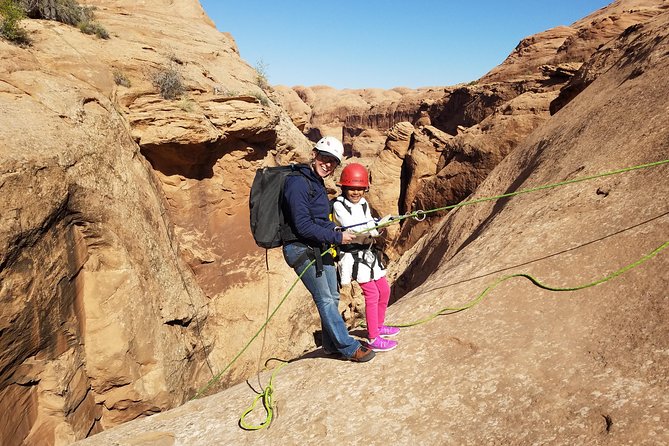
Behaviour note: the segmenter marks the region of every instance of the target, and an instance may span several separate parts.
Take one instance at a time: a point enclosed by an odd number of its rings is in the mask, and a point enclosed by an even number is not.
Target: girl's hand
[[[393,216],[391,215],[387,215],[385,216],[376,222],[376,225],[383,225],[393,220]]]
[[[373,237],[368,234],[358,234],[354,242],[353,243],[359,244],[368,245],[374,242],[374,241]]]

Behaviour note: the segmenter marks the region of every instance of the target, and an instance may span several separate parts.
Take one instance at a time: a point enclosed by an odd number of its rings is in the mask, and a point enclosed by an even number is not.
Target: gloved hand
[[[383,225],[393,220],[393,216],[389,214],[388,214],[376,222],[377,225]]]
[[[367,245],[373,243],[374,241],[373,237],[371,237],[369,233],[361,233],[357,235],[355,239],[352,243],[360,244],[364,244]]]

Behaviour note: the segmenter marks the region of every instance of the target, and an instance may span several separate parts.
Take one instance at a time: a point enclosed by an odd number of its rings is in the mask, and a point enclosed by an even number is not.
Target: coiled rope
[[[398,327],[406,327],[419,325],[429,321],[439,316],[465,310],[476,305],[499,284],[514,277],[524,277],[540,288],[552,291],[575,291],[595,286],[613,279],[638,266],[655,256],[669,245],[668,240],[657,248],[634,262],[598,280],[586,284],[569,287],[548,286],[529,274],[523,273],[512,274],[500,278],[487,287],[477,296],[462,306],[452,307],[446,307],[422,319],[409,323],[392,325]],[[388,221],[358,232],[363,233],[397,223],[408,218],[424,219],[428,214],[465,206],[562,186],[575,183],[661,165],[669,163],[669,159],[635,166],[593,175],[535,187],[504,194],[467,201],[428,210],[421,210],[394,217]],[[274,410],[272,398],[273,392],[273,382],[277,373],[289,363],[282,360],[283,363],[273,371],[268,384],[262,393],[257,395],[250,407],[245,410],[239,420],[240,427],[247,430],[257,430],[269,427],[273,419]],[[210,389],[247,349],[266,327],[305,273],[316,261],[312,260],[298,276],[281,299],[277,306],[258,330],[223,370],[218,373],[202,388],[196,392],[192,399],[198,398]],[[258,401],[262,401],[266,414],[265,420],[257,425],[246,423],[245,418],[256,408]],[[322,255],[327,254],[330,250],[326,250]]]
[[[269,381],[263,392],[259,392],[253,402],[241,415],[239,421],[239,426],[246,430],[259,430],[269,426],[273,420],[274,414],[274,406],[272,397],[274,391],[273,382],[275,377],[281,369],[287,365],[290,362],[274,358],[270,358],[264,363],[267,368],[267,363],[272,360],[276,360],[282,362],[272,373]],[[258,424],[251,424],[246,421],[246,416],[254,410],[259,401],[262,401],[266,415],[264,420]]]

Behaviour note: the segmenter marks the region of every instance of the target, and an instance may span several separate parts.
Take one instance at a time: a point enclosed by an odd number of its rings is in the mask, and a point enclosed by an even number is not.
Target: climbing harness
[[[669,246],[669,240],[658,247],[635,261],[602,278],[586,284],[569,287],[560,287],[547,285],[531,275],[524,273],[511,274],[501,277],[488,286],[478,295],[468,302],[460,306],[446,307],[422,319],[408,323],[392,325],[396,327],[407,327],[419,325],[434,319],[439,316],[459,312],[473,307],[482,301],[485,296],[501,283],[514,277],[524,277],[542,289],[559,292],[580,290],[602,284],[619,276],[649,260]],[[657,166],[669,163],[669,159],[602,173],[595,175],[545,185],[490,197],[467,201],[456,204],[428,210],[420,210],[393,217],[386,222],[358,232],[362,233],[381,228],[408,218],[423,219],[429,214],[441,211],[547,189],[645,168]],[[274,412],[273,403],[273,381],[279,371],[290,362],[284,362],[272,372],[269,382],[264,391],[258,394],[250,407],[246,409],[240,418],[239,423],[240,427],[247,430],[257,430],[269,427],[272,421]],[[201,389],[196,392],[192,399],[196,399],[206,393],[236,361],[265,328],[285,301],[307,270],[317,262],[314,258],[298,276],[281,299],[279,303],[259,329],[223,370],[217,374]],[[248,424],[245,420],[246,416],[254,410],[257,404],[261,399],[267,416],[264,421],[257,425]],[[320,257],[332,252],[328,249],[323,252]]]
[[[375,280],[374,270],[377,265],[382,271],[385,267],[382,262],[380,249],[373,244],[347,244],[349,245],[344,245],[339,248],[342,253],[350,253],[353,258],[353,268],[350,276],[357,281],[360,263],[364,265],[370,270],[370,279]]]
[[[368,243],[364,243],[353,243],[336,247],[340,253],[346,253],[350,254],[353,261],[351,276],[354,280],[358,280],[358,273],[360,265],[364,265],[369,269],[371,281],[375,279],[375,265],[381,269],[385,269],[382,260],[382,255],[379,248],[372,241]],[[336,203],[341,205],[344,210],[353,218],[353,208],[348,200],[343,196],[339,196],[331,201],[331,219],[335,221],[334,214],[335,216],[334,206]],[[368,203],[364,200],[360,205],[362,212],[363,218],[367,218],[368,212]],[[342,255],[340,261],[345,261]],[[365,221],[370,223],[370,220]]]

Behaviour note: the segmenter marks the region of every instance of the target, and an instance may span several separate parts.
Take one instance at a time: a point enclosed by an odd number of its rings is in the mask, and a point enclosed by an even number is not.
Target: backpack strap
[[[293,231],[290,225],[286,220],[282,211],[281,213],[280,230],[283,243],[299,240],[299,238]],[[297,164],[298,165],[291,164],[292,170],[287,176],[301,176],[307,184],[309,189],[309,195],[312,199],[316,194],[311,180],[301,171],[300,167],[305,165]],[[280,193],[281,199],[283,199],[283,183],[282,185],[282,189]],[[309,209],[309,213],[311,214],[311,209]]]
[[[333,202],[336,201],[342,204],[342,205],[348,213],[352,215],[352,208],[347,203],[347,199],[342,195],[340,195],[333,200]],[[363,214],[366,215],[368,207],[367,206],[367,202],[365,201],[362,205],[363,210]]]
[[[315,192],[311,181],[300,169],[296,169],[288,175],[293,176],[300,176],[304,178],[309,188],[309,194],[312,199],[315,195]]]
[[[339,202],[350,215],[352,212],[352,210],[350,206],[346,203],[346,199],[341,195],[334,199],[334,201]]]

